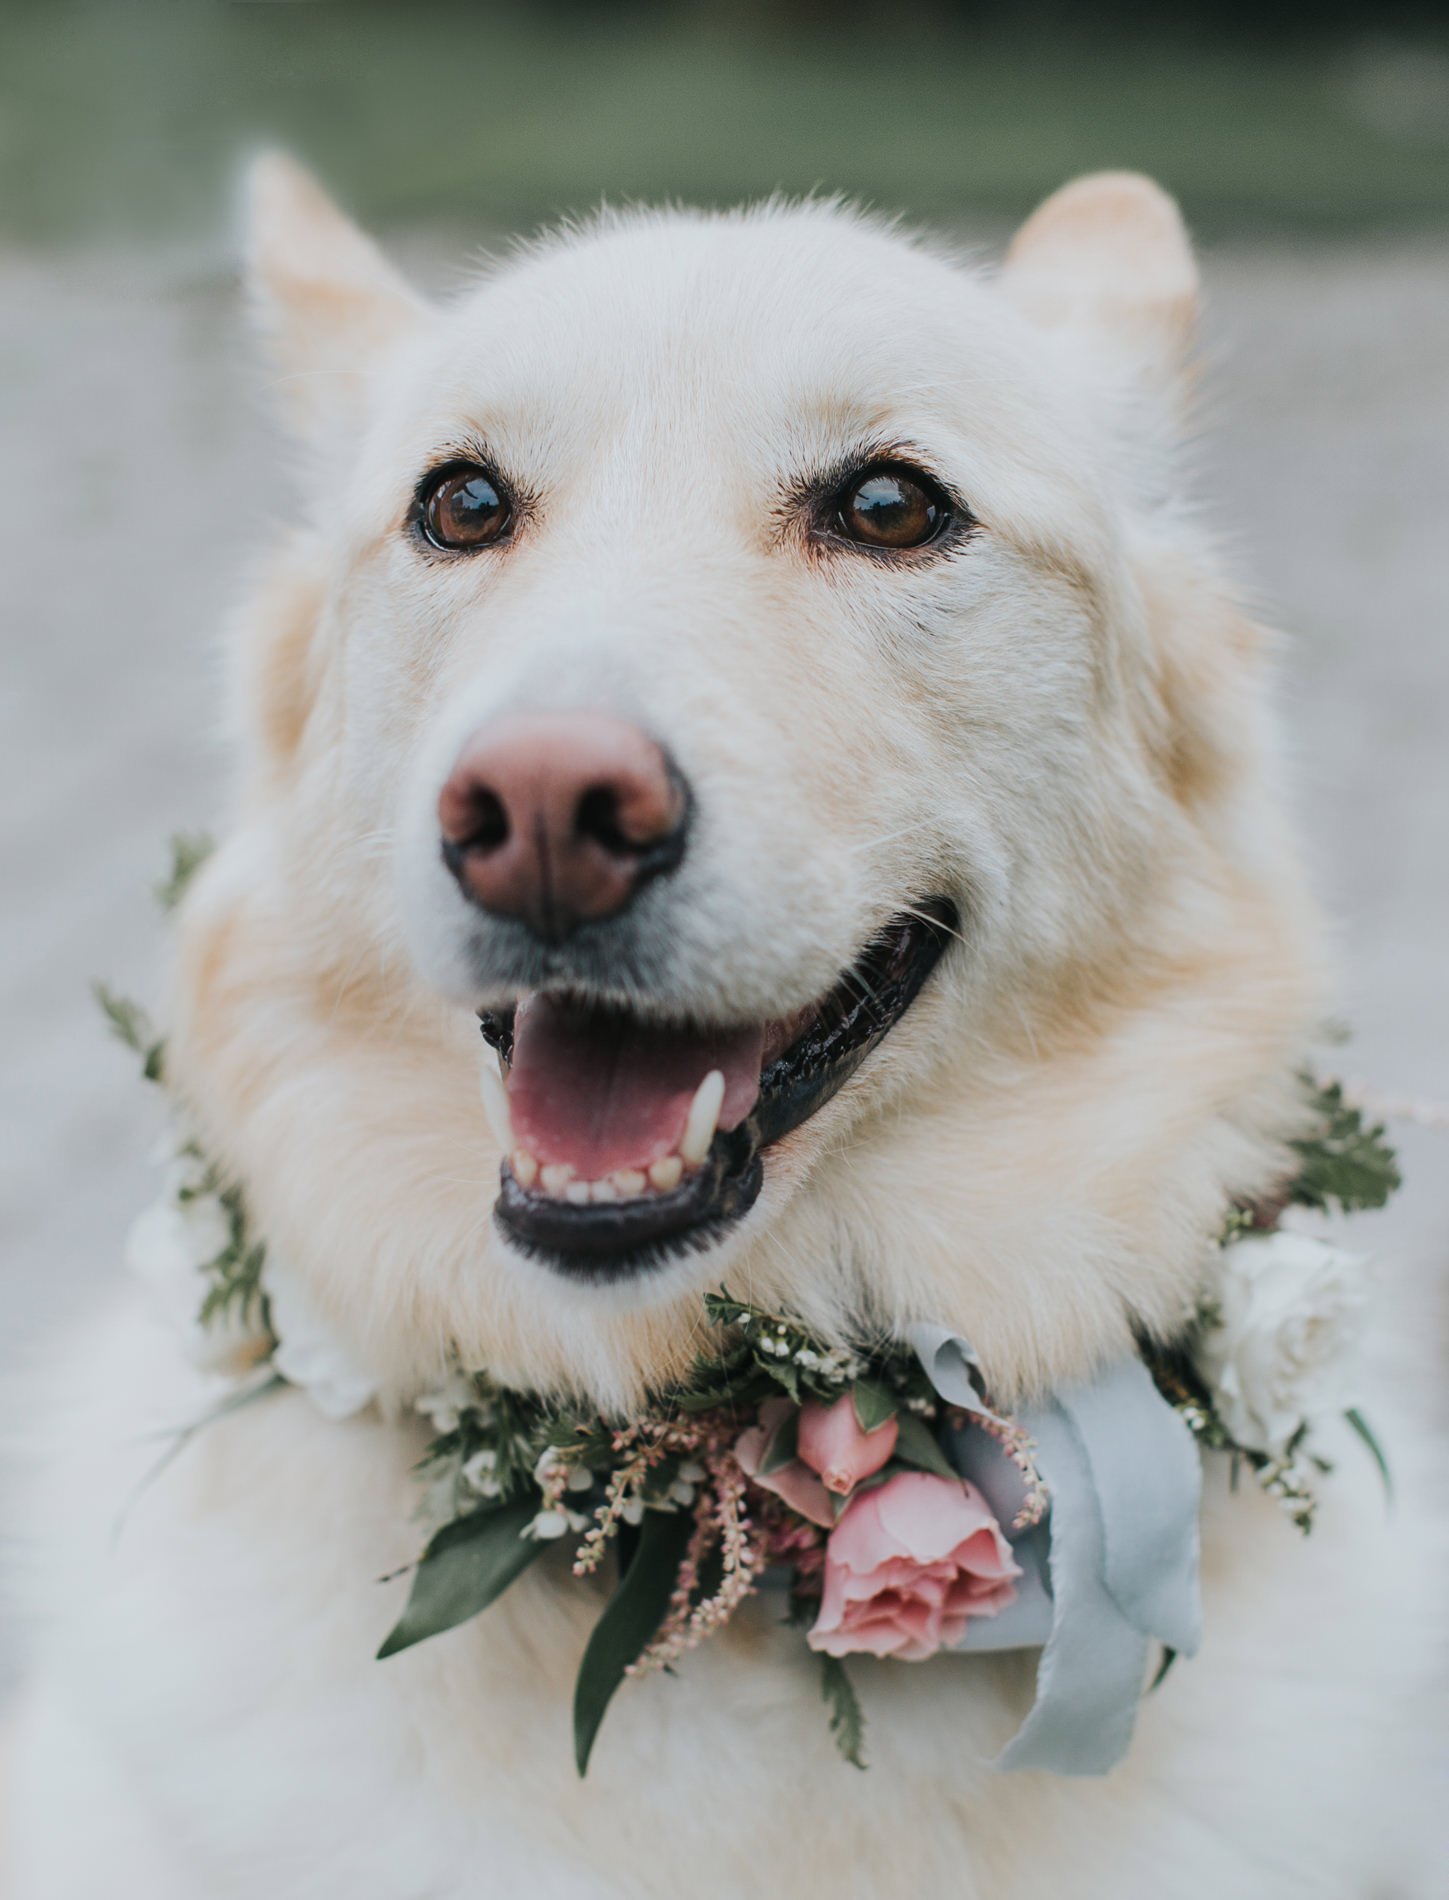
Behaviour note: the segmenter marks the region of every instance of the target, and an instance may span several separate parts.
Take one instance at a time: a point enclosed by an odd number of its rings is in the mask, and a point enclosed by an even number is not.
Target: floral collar
[[[1330,1470],[1314,1435],[1333,1414],[1345,1416],[1388,1476],[1375,1438],[1353,1402],[1353,1351],[1367,1300],[1365,1260],[1278,1224],[1289,1205],[1346,1212],[1382,1205],[1400,1182],[1392,1152],[1339,1088],[1309,1082],[1317,1126],[1294,1145],[1300,1169],[1271,1205],[1239,1209],[1207,1248],[1197,1311],[1171,1347],[1145,1340],[1132,1356],[1012,1418],[992,1406],[988,1376],[965,1338],[930,1324],[845,1345],[820,1340],[794,1316],[767,1312],[721,1291],[704,1301],[716,1346],[637,1417],[610,1418],[500,1386],[483,1371],[458,1368],[443,1388],[415,1400],[437,1433],[418,1467],[428,1534],[404,1612],[378,1652],[381,1659],[479,1615],[549,1548],[571,1542],[573,1574],[615,1579],[581,1663],[574,1704],[575,1755],[582,1775],[610,1699],[625,1679],[665,1667],[720,1628],[752,1593],[776,1586],[820,1664],[831,1729],[845,1759],[863,1767],[864,1716],[844,1659],[859,1652],[919,1663],[946,1649],[1040,1648],[1035,1705],[998,1765],[1076,1774],[1106,1772],[1126,1752],[1153,1644],[1162,1652],[1157,1677],[1198,1642],[1197,1518],[1204,1448],[1248,1468],[1301,1532],[1311,1528],[1316,1482]],[[304,1388],[326,1416],[343,1420],[371,1404],[377,1388],[333,1338],[294,1277],[253,1232],[242,1193],[184,1126],[167,1153],[164,1193],[132,1228],[127,1261],[204,1369],[227,1377],[222,1410],[285,1382]],[[141,1055],[147,1079],[164,1082],[164,1047],[135,1005],[99,992],[114,1030]]]

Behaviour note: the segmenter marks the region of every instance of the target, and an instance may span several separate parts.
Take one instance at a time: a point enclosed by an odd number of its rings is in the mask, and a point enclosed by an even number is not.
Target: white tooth
[[[540,1180],[546,1192],[553,1196],[561,1196],[573,1178],[573,1168],[568,1164],[555,1164],[544,1165],[540,1172]]]
[[[648,1179],[656,1189],[667,1193],[677,1187],[682,1176],[683,1166],[681,1158],[677,1153],[653,1162],[648,1170]]]
[[[620,1198],[631,1198],[643,1193],[648,1183],[646,1175],[638,1170],[627,1169],[616,1171],[611,1178]]]
[[[526,1151],[520,1149],[515,1151],[511,1157],[511,1167],[515,1178],[521,1186],[527,1189],[532,1187],[539,1174],[539,1166],[537,1160]]]
[[[590,1200],[595,1203],[608,1203],[617,1201],[620,1197],[614,1182],[610,1178],[592,1183],[590,1189]]]
[[[480,1097],[491,1129],[504,1154],[513,1148],[513,1139],[510,1104],[507,1090],[500,1076],[490,1063],[485,1062],[480,1071]]]
[[[702,1081],[691,1104],[684,1132],[679,1144],[679,1153],[686,1164],[697,1166],[703,1161],[714,1138],[725,1092],[725,1080],[722,1071],[712,1070]]]
[[[570,1181],[564,1191],[564,1197],[569,1203],[577,1205],[586,1205],[590,1199],[590,1184],[584,1181]]]

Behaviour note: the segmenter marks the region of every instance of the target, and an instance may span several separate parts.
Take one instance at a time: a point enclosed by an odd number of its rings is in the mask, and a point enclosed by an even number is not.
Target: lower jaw
[[[939,898],[896,920],[871,946],[827,1002],[847,991],[840,1024],[824,1031],[825,1008],[793,1047],[764,1071],[756,1107],[741,1126],[717,1133],[702,1162],[672,1189],[618,1201],[581,1205],[522,1186],[505,1160],[494,1218],[507,1242],[518,1252],[575,1283],[609,1286],[642,1279],[682,1259],[712,1250],[737,1226],[758,1199],[764,1180],[763,1151],[818,1112],[846,1083],[912,1005],[959,923],[954,905]]]
[[[522,1188],[505,1162],[494,1219],[512,1245],[527,1256],[572,1279],[605,1286],[633,1280],[684,1256],[710,1251],[748,1212],[760,1193],[765,1169],[748,1124],[717,1137],[701,1166],[670,1191],[580,1210],[565,1200],[537,1195]]]

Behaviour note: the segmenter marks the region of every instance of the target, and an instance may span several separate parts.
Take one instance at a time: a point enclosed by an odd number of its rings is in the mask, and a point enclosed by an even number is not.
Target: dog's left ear
[[[356,428],[365,412],[369,375],[377,359],[427,319],[427,306],[392,267],[375,245],[342,213],[305,169],[281,153],[267,152],[254,161],[248,179],[247,279],[250,297],[279,374],[278,391],[285,420],[303,440],[316,447]]]
[[[1009,249],[999,283],[1005,296],[1042,328],[1068,330],[1130,372],[1170,390],[1181,374],[1194,344],[1200,279],[1177,204],[1147,177],[1131,173],[1099,173],[1077,179],[1048,198],[1018,231]]]

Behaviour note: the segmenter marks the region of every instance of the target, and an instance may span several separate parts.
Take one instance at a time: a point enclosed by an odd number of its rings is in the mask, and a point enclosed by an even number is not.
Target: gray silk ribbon
[[[1072,1775],[1105,1774],[1120,1761],[1130,1743],[1153,1639],[1188,1657],[1200,1643],[1198,1512],[1202,1466],[1191,1434],[1134,1355],[1090,1381],[1069,1385],[1015,1420],[1035,1441],[1035,1461],[1050,1494],[1048,1522],[1011,1539],[1022,1573],[1016,1601],[994,1618],[972,1617],[960,1648],[999,1649],[1042,1646],[1034,1707],[996,1762],[1003,1770],[1032,1769]],[[941,1398],[977,1417],[996,1418],[981,1398],[979,1360],[966,1340],[940,1327],[917,1325],[906,1335]],[[1020,1475],[993,1438],[967,1424],[946,1446],[959,1470],[981,1490],[1006,1529],[1025,1494]]]

